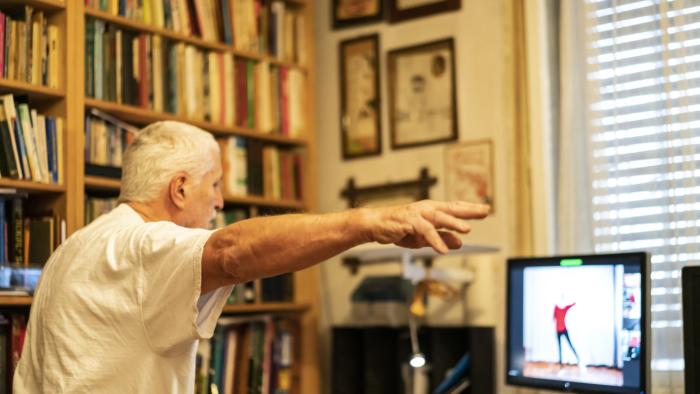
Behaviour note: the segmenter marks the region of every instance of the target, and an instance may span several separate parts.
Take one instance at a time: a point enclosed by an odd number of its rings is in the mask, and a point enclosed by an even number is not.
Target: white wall
[[[390,149],[387,111],[386,52],[392,49],[448,37],[455,38],[458,121],[461,142],[488,138],[494,142],[495,170],[495,195],[494,214],[483,222],[473,223],[473,231],[465,240],[469,242],[499,246],[502,252],[496,255],[438,261],[437,265],[454,265],[468,267],[476,273],[476,280],[467,290],[462,302],[445,305],[431,301],[430,322],[497,326],[497,369],[498,393],[510,392],[502,384],[503,325],[505,304],[504,269],[505,256],[509,255],[508,246],[513,243],[508,239],[513,216],[508,207],[507,160],[507,127],[514,123],[507,117],[512,87],[504,84],[510,68],[506,61],[509,54],[507,31],[510,22],[506,18],[506,0],[462,0],[462,8],[457,11],[392,25],[383,23],[332,31],[330,18],[332,1],[318,1],[316,12],[316,124],[318,144],[319,206],[322,213],[346,208],[346,201],[340,198],[340,192],[349,177],[354,176],[358,186],[417,178],[420,167],[427,166],[438,179],[438,184],[431,189],[431,198],[444,198],[444,144],[394,151]],[[341,161],[339,122],[338,43],[344,39],[379,32],[382,108],[383,154],[379,157]],[[339,258],[323,263],[321,275],[322,318],[321,337],[324,390],[328,393],[330,369],[328,330],[331,325],[347,322],[350,309],[349,297],[362,275],[380,272],[398,272],[398,266],[362,268],[359,275],[351,276],[340,264]]]

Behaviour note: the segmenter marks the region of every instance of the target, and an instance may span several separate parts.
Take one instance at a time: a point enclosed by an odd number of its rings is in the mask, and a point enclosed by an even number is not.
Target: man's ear
[[[184,210],[185,202],[185,185],[187,178],[186,174],[182,173],[177,173],[171,180],[169,184],[168,195],[172,203],[177,207]]]

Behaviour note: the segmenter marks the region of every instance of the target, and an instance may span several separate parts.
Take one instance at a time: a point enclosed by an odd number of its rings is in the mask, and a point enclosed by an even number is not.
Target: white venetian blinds
[[[688,264],[697,264],[700,260],[700,181],[700,11],[700,1],[662,0],[632,1],[586,0],[586,36],[588,40],[587,66],[590,143],[593,244],[597,253],[633,250],[646,250],[652,252],[652,369],[659,371],[676,371],[682,369],[682,342],[680,268]]]

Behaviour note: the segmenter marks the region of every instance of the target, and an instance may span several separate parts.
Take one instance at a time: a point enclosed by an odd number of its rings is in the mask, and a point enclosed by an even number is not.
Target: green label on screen
[[[583,264],[583,263],[582,259],[562,259],[560,262],[560,266],[579,266]]]

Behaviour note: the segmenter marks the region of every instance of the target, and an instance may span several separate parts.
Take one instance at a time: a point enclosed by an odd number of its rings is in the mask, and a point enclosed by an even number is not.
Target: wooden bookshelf
[[[25,94],[34,99],[60,99],[64,97],[66,93],[61,90],[40,85],[35,85],[20,81],[17,81],[0,78],[0,92],[2,93]]]
[[[45,12],[47,19],[59,28],[59,89],[0,78],[0,93],[28,95],[31,105],[45,114],[63,118],[63,153],[64,183],[59,185],[0,178],[0,188],[11,188],[26,192],[31,210],[49,208],[65,220],[68,235],[83,227],[84,221],[86,191],[107,194],[120,190],[120,182],[113,179],[85,175],[84,145],[85,116],[92,107],[138,126],[162,120],[174,120],[192,124],[219,136],[238,136],[261,141],[284,148],[304,149],[304,168],[303,201],[291,200],[277,200],[256,196],[225,196],[226,204],[249,207],[251,212],[263,208],[277,208],[299,211],[314,211],[316,207],[315,191],[316,145],[314,134],[313,110],[314,104],[314,78],[313,2],[306,0],[283,0],[295,11],[301,12],[306,20],[304,35],[306,54],[303,64],[282,60],[270,55],[239,51],[232,45],[190,36],[86,7],[84,0],[0,0],[0,10],[18,10],[27,5]],[[85,86],[85,62],[86,22],[87,18],[95,18],[120,26],[124,29],[155,34],[171,40],[190,44],[202,49],[228,53],[237,58],[261,61],[302,71],[305,77],[303,89],[305,100],[302,104],[305,121],[304,135],[298,138],[266,133],[251,128],[225,126],[220,124],[87,97]],[[295,357],[296,369],[292,393],[316,394],[320,392],[317,328],[319,312],[319,271],[317,266],[294,274],[294,303],[259,303],[225,306],[224,313],[228,315],[246,315],[264,313],[292,316],[300,322],[299,352]],[[0,307],[27,311],[33,299],[29,296],[0,296]]]
[[[96,108],[128,122],[140,125],[144,125],[158,121],[171,120],[183,122],[191,124],[211,132],[219,136],[237,136],[256,139],[282,145],[297,146],[302,147],[308,144],[304,138],[292,138],[281,135],[266,133],[253,129],[235,126],[227,126],[205,121],[190,119],[180,115],[154,111],[135,106],[110,102],[91,98],[85,98],[85,106],[91,108]]]

